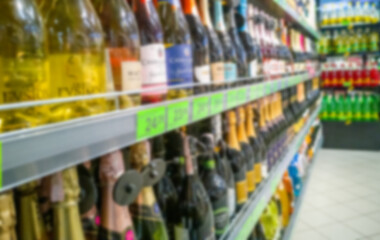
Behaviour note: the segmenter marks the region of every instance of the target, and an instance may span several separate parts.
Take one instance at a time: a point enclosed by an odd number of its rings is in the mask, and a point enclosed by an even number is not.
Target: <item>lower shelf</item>
[[[380,149],[380,135],[378,134],[380,131],[380,122],[354,122],[347,124],[344,122],[335,122],[323,121],[323,130],[324,142],[323,147],[326,148],[344,149],[353,150],[376,150],[376,151]]]
[[[314,146],[314,155],[310,165],[307,170],[305,175],[305,179],[303,181],[303,186],[300,195],[296,201],[294,210],[289,223],[283,234],[282,240],[290,240],[292,236],[293,230],[296,223],[297,217],[299,213],[305,193],[306,187],[307,189],[308,182],[312,168],[314,164],[314,162],[319,150],[321,149],[323,141],[323,137],[322,132],[320,129],[319,132],[315,141]]]
[[[306,124],[295,138],[290,146],[288,146],[288,150],[282,159],[278,161],[277,165],[273,169],[265,181],[261,184],[242,209],[236,215],[225,234],[220,238],[221,240],[230,239],[247,239],[252,230],[258,221],[261,215],[268,203],[280,181],[284,172],[285,172],[298,149],[305,138],[314,121],[318,116],[320,110],[320,106],[318,106],[311,115]]]

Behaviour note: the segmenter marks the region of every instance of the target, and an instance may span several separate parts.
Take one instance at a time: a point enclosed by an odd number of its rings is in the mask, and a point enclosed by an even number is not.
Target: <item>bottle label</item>
[[[175,240],[190,240],[189,232],[188,229],[185,228],[181,226],[177,225],[174,228],[174,236]]]
[[[258,74],[258,62],[255,58],[255,60],[250,61],[249,66],[249,75],[252,77],[256,77]]]
[[[229,215],[231,218],[234,214],[236,209],[236,193],[234,188],[228,188],[228,201]]]
[[[158,43],[154,44],[151,44],[141,47],[141,53],[142,75],[142,83],[144,86],[151,85],[159,85],[167,83],[166,62],[165,57],[165,49],[163,44]]]
[[[217,236],[221,236],[226,230],[228,226],[229,222],[229,217],[228,200],[228,196],[227,191],[226,193],[213,203],[213,208],[215,227],[215,232]]]
[[[236,182],[236,196],[237,202],[238,204],[242,204],[246,202],[247,200],[247,183],[245,180],[243,181]]]
[[[204,65],[202,66],[198,66],[194,68],[194,73],[196,82],[201,83],[209,83],[211,82],[211,78],[210,67],[209,65]]]
[[[180,44],[170,47],[166,48],[166,59],[168,79],[169,85],[189,84],[193,82],[192,61],[192,50],[190,44]]]
[[[262,180],[262,168],[261,163],[256,163],[254,167],[254,169],[255,173],[254,173],[256,184],[259,184]]]
[[[224,74],[224,68],[225,66],[223,62],[216,62],[211,64],[211,68],[212,80],[213,82],[218,84],[223,83],[225,79]]]
[[[224,66],[224,73],[225,81],[228,82],[232,82],[236,80],[237,78],[237,67],[235,63],[225,63]]]
[[[252,171],[248,171],[246,172],[247,184],[247,189],[249,193],[253,192],[255,189],[255,177],[254,170],[250,170]]]
[[[51,87],[54,97],[66,97],[91,94],[101,93],[106,91],[106,68],[104,62],[104,54],[85,54],[51,54],[49,57],[49,61],[51,69],[55,76],[54,81],[51,81]]]

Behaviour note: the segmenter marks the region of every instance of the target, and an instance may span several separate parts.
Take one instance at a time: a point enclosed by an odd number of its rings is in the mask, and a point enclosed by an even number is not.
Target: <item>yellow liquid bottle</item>
[[[5,104],[19,102],[45,99],[49,97],[49,83],[47,55],[45,31],[43,27],[42,20],[38,12],[36,4],[33,0],[8,0],[0,2],[0,39],[0,104]],[[48,110],[43,107],[30,107],[32,108],[9,110],[11,111],[0,111],[0,132],[9,131],[22,128],[32,127],[43,124],[47,122]]]
[[[93,94],[105,93],[106,89],[105,56],[104,37],[102,27],[97,15],[89,0],[56,0],[46,1],[42,6],[45,26],[48,33],[50,73],[52,78],[51,91],[54,98],[72,97]],[[96,99],[94,100],[87,100],[55,105],[52,109],[52,121],[60,121],[73,118],[97,114],[103,112],[108,108],[104,99]],[[107,84],[107,86],[113,86],[113,84]]]
[[[12,192],[8,192],[4,193],[1,193],[0,196],[0,240],[17,240],[16,231],[15,232],[16,220],[16,215]]]

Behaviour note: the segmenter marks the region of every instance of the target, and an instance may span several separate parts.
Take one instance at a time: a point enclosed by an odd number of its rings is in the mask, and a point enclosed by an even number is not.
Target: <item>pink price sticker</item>
[[[134,234],[132,230],[128,230],[126,233],[125,238],[125,240],[134,240],[135,238],[134,239]]]
[[[100,215],[96,216],[95,220],[95,224],[98,226],[100,226],[101,222],[100,216],[98,216]]]

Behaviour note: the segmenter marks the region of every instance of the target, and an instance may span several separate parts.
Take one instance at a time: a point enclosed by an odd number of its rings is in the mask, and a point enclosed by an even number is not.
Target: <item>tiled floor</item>
[[[352,151],[330,150],[321,150],[318,154],[317,158],[312,170],[297,220],[292,235],[291,240],[380,240],[380,152]]]

